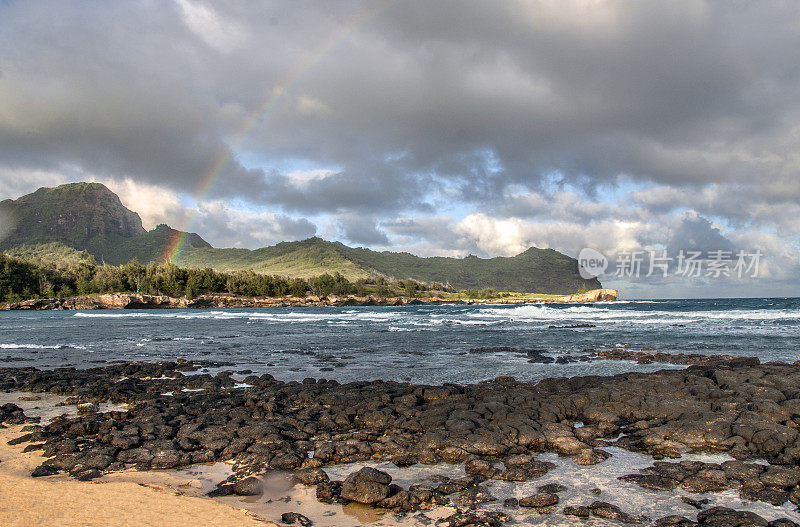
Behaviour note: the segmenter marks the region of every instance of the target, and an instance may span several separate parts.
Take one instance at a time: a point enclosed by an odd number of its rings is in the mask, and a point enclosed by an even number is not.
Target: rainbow
[[[339,31],[323,42],[310,54],[290,71],[243,122],[239,129],[234,133],[230,142],[216,157],[203,175],[194,193],[198,202],[204,199],[215,182],[221,177],[223,167],[234,157],[235,149],[252,130],[285,96],[299,79],[318,63],[339,44],[357,29],[371,20],[398,0],[385,0],[376,4],[371,8],[357,15]],[[175,264],[185,244],[195,215],[191,215],[181,229],[172,234],[166,245],[162,261]]]

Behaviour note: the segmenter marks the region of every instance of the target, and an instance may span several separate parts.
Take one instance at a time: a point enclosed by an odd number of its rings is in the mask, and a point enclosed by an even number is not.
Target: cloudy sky
[[[636,250],[720,250],[762,252],[758,279],[660,277],[604,279],[606,285],[621,287],[629,296],[800,295],[800,60],[800,4],[795,2],[558,0],[491,2],[452,1],[214,2],[191,0],[36,2],[0,1],[0,200],[68,181],[104,181],[151,228],[161,222],[198,232],[215,246],[255,247],[316,235],[354,245],[407,250],[420,255],[515,255],[530,246],[551,247],[575,257],[584,246],[599,249],[613,262]]]

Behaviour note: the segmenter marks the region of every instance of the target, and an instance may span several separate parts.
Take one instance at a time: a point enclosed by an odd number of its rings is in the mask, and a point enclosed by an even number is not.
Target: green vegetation
[[[436,298],[444,300],[483,300],[508,298],[545,299],[559,295],[501,292],[491,289],[457,291],[439,282],[423,283],[411,279],[389,280],[379,275],[350,281],[340,273],[324,274],[309,278],[291,278],[256,273],[250,270],[220,273],[209,268],[200,269],[180,267],[172,264],[157,264],[153,262],[143,265],[134,260],[122,266],[98,264],[89,255],[61,246],[52,248],[67,257],[58,261],[48,259],[47,245],[25,250],[21,249],[17,253],[33,256],[45,255],[36,261],[24,260],[0,253],[0,302],[14,302],[31,299],[120,292],[150,294],[192,298],[204,294],[231,294],[252,297],[261,297],[350,295],[379,297]]]
[[[354,281],[372,276],[376,273],[360,266],[349,260],[336,249],[335,245],[317,238],[311,238],[300,242],[283,242],[273,246],[254,250],[237,249],[191,248],[182,251],[177,263],[185,266],[197,268],[210,267],[223,271],[253,270],[258,273],[271,274],[301,278],[310,278],[325,273],[332,274],[339,273],[349,280]]]
[[[469,291],[470,298],[494,298],[498,291],[518,291],[548,294],[569,294],[575,291],[602,287],[597,279],[586,280],[580,277],[576,260],[554,250],[531,248],[515,257],[480,258],[473,256],[462,258],[433,257],[423,258],[410,254],[348,247],[338,242],[329,242],[316,237],[294,242],[285,242],[259,249],[215,249],[196,234],[189,234],[176,263],[182,267],[233,274],[247,271],[261,275],[310,280],[325,274],[332,276],[340,275],[350,283],[368,282],[376,294],[383,286],[373,282],[380,276],[392,283],[411,280],[410,284],[439,282],[455,289]],[[0,249],[13,255],[45,264],[63,259],[69,262],[90,256],[102,264],[121,265],[134,259],[144,263],[163,263],[167,251],[183,233],[163,224],[147,232],[136,213],[124,207],[117,196],[103,185],[96,183],[75,183],[52,188],[43,188],[13,201],[0,201]],[[414,296],[415,286],[409,285],[408,296]]]
[[[143,293],[193,298],[201,294],[230,294],[257,297],[308,296],[347,295],[393,297],[402,296],[427,297],[454,294],[440,284],[423,284],[412,280],[389,281],[382,277],[363,278],[356,281],[350,281],[340,274],[325,274],[308,279],[259,274],[252,271],[218,272],[209,268],[199,269],[179,267],[175,265],[150,263],[144,266],[135,260],[121,266],[99,265],[90,259],[84,259],[70,265],[27,261],[0,254],[0,302],[12,302],[30,299],[117,292]]]
[[[44,267],[52,267],[58,269],[67,269],[76,267],[81,264],[96,265],[95,258],[85,251],[79,251],[58,242],[51,242],[53,243],[34,245],[24,245],[4,251],[6,255],[20,260],[25,260]]]

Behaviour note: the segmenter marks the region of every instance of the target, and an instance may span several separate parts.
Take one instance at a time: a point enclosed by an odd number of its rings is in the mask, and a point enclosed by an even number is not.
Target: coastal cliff
[[[617,297],[617,291],[613,289],[597,289],[588,292],[570,295],[535,298],[527,297],[507,297],[494,299],[468,300],[449,299],[440,297],[416,298],[407,297],[341,296],[330,295],[322,297],[310,295],[305,297],[250,297],[231,295],[202,295],[192,299],[177,297],[131,293],[115,293],[95,295],[86,295],[63,298],[36,299],[10,303],[0,304],[0,310],[47,310],[51,309],[74,310],[131,309],[196,308],[278,307],[295,306],[388,306],[447,303],[466,304],[482,303],[487,304],[519,304],[548,302],[567,303],[614,301]]]

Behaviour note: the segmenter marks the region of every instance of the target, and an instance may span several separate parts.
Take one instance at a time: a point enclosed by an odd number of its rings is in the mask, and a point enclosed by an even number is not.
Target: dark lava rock
[[[670,488],[674,480],[687,489],[699,492],[742,486],[742,496],[774,503],[786,499],[799,504],[800,423],[800,366],[724,357],[641,356],[621,350],[606,357],[657,361],[665,359],[690,366],[682,370],[552,379],[533,384],[505,378],[468,385],[445,384],[437,386],[379,381],[340,383],[323,379],[284,383],[267,374],[247,377],[248,388],[233,388],[230,375],[181,374],[198,366],[185,362],[121,363],[103,367],[42,370],[30,367],[0,367],[0,390],[71,395],[76,403],[127,402],[128,410],[58,418],[25,436],[49,459],[45,464],[61,472],[80,473],[80,468],[107,471],[129,468],[176,467],[198,462],[231,461],[246,476],[274,467],[290,470],[340,463],[375,461],[468,462],[473,477],[519,481],[540,476],[549,470],[532,456],[546,451],[598,460],[595,449],[623,431],[617,447],[658,457],[675,456],[688,450],[727,453],[738,460],[722,463],[658,463],[640,476],[661,476],[629,480],[654,488]],[[18,406],[2,405],[0,421],[25,420]],[[461,492],[480,481],[465,485],[446,481],[434,490],[442,494]],[[344,500],[329,481],[318,491],[322,499]],[[535,357],[547,356],[541,350],[499,350]],[[765,458],[771,468],[742,462]],[[503,461],[507,470],[497,471],[489,460]],[[186,392],[182,389],[202,388],[203,392]],[[574,429],[578,420],[586,426]]]
[[[572,458],[574,462],[579,465],[593,465],[601,462],[611,457],[611,454],[605,451],[597,449],[587,449],[581,451]]]
[[[688,491],[696,493],[716,492],[730,488],[724,471],[716,469],[705,469],[685,478],[680,482],[680,486]]]
[[[623,481],[634,483],[644,488],[661,491],[670,490],[675,489],[680,482],[671,478],[654,474],[631,474],[617,478]]]
[[[493,476],[492,479],[497,479],[505,481],[509,481],[522,482],[537,477],[541,474],[523,467],[509,467],[509,468]]]
[[[754,513],[745,511],[738,511],[724,507],[713,507],[698,513],[697,524],[710,527],[763,527],[767,526],[769,522],[760,516]]]
[[[111,445],[122,450],[127,450],[135,447],[140,444],[140,439],[138,435],[128,434],[113,434],[110,441]]]
[[[760,474],[759,479],[761,483],[767,486],[782,489],[788,489],[796,486],[800,481],[800,469],[793,467],[769,466],[764,472]]]
[[[581,518],[588,518],[591,512],[589,508],[585,506],[568,506],[563,508],[563,513],[564,515],[580,517]]]
[[[391,483],[392,477],[388,474],[379,470],[369,467],[364,467],[358,471],[350,474],[342,484],[341,497],[347,500],[365,504],[373,504],[389,496],[390,492],[389,485]]]
[[[541,493],[526,497],[519,500],[519,505],[522,507],[541,508],[555,505],[560,501],[557,495],[553,493]]]
[[[453,494],[464,490],[470,487],[474,487],[486,479],[485,478],[474,476],[465,476],[465,477],[447,481],[439,484],[436,488],[437,491],[445,495]]]
[[[315,468],[311,469],[304,469],[298,470],[293,473],[293,478],[298,482],[308,486],[312,486],[321,483],[328,482],[330,479],[327,473],[323,470],[319,468]]]
[[[465,462],[464,468],[466,473],[470,475],[476,475],[488,478],[494,477],[500,474],[500,470],[495,467],[491,462],[481,459],[475,458],[477,459],[471,459]]]
[[[800,505],[800,487],[793,489],[789,492],[789,498],[788,496],[789,501],[795,505]]]
[[[22,408],[12,403],[7,403],[0,406],[0,423],[17,424],[22,424],[34,420],[25,416]]]
[[[551,483],[543,485],[537,487],[537,493],[549,493],[553,494],[555,493],[562,492],[568,489],[566,486],[558,483]]]
[[[45,465],[40,465],[33,470],[31,474],[32,477],[41,477],[54,475],[58,473],[57,469],[51,466]]]
[[[700,493],[720,491],[741,484],[740,495],[743,499],[766,502],[776,506],[782,505],[793,497],[792,493],[796,491],[796,498],[800,503],[800,490],[795,486],[800,479],[800,471],[794,467],[776,466],[766,466],[734,460],[720,464],[685,461],[677,463],[657,462],[653,466],[643,470],[644,474],[622,476],[621,480],[632,482],[653,490],[671,490],[677,485],[692,492]]]
[[[688,527],[697,525],[697,523],[686,518],[681,516],[675,515],[664,517],[657,520],[652,524],[652,527]]]
[[[508,498],[503,501],[503,506],[506,508],[515,508],[519,507],[519,500],[516,498],[511,497],[513,498]]]
[[[287,524],[292,525],[296,523],[302,527],[310,527],[314,524],[309,518],[299,513],[293,512],[289,512],[281,514],[281,522]]]
[[[741,481],[748,479],[759,479],[760,475],[765,469],[765,467],[759,464],[753,463],[748,463],[738,460],[732,460],[721,463],[720,467],[725,473],[728,478]]]
[[[229,496],[233,494],[233,485],[229,483],[224,482],[217,485],[218,486],[205,495],[212,498],[218,497]]]
[[[71,471],[70,475],[76,479],[80,481],[89,481],[100,477],[104,474],[96,469],[89,468],[85,468],[80,470],[75,471]]]
[[[744,484],[739,494],[746,499],[750,499],[754,501],[763,501],[771,504],[775,506],[779,506],[787,502],[789,498],[789,493],[783,490],[767,487],[759,488],[755,489]]]
[[[392,509],[405,512],[416,511],[426,509],[431,509],[437,506],[448,504],[449,500],[443,495],[435,489],[427,485],[417,484],[410,486],[408,490],[403,490],[399,486],[392,484],[390,487],[390,496],[376,503],[375,506]]]
[[[231,489],[234,494],[241,496],[258,496],[263,494],[264,488],[263,482],[259,477],[251,476],[235,482],[234,482]]]
[[[8,445],[17,445],[22,443],[29,442],[33,440],[33,434],[31,433],[27,433],[29,434],[24,434],[16,438],[12,439],[8,441],[7,442]]]
[[[620,508],[607,502],[596,501],[588,506],[593,515],[604,518],[618,521],[622,523],[635,524],[640,524],[645,522],[647,518],[640,516],[635,516],[622,511]]]
[[[611,350],[595,350],[594,352],[597,358],[609,360],[634,360],[642,364],[647,364],[655,362],[682,365],[709,366],[755,366],[760,364],[759,359],[754,357],[738,357],[715,355],[667,353],[661,352],[653,353],[616,348]]]
[[[398,467],[402,468],[409,467],[417,463],[418,461],[414,456],[408,455],[404,455],[400,456],[392,457],[391,461]]]
[[[458,504],[466,507],[473,508],[483,503],[492,502],[498,499],[488,491],[485,487],[477,486],[475,487],[471,487],[463,491],[453,500]]]
[[[502,527],[504,523],[510,521],[510,517],[502,513],[493,511],[481,511],[458,511],[451,515],[437,522],[437,527],[464,527],[471,526],[498,527]]]
[[[709,499],[705,499],[697,500],[690,498],[686,496],[681,496],[681,500],[685,503],[699,510],[702,510],[704,506],[711,502]]]
[[[504,461],[504,465],[507,467],[528,467],[532,464],[537,462],[533,454],[515,454],[507,457]]]
[[[349,501],[342,498],[342,481],[330,481],[318,484],[316,488],[316,497],[318,501],[329,504],[334,503],[346,503]]]
[[[113,457],[109,455],[102,454],[98,454],[90,455],[82,459],[82,464],[86,467],[99,470],[103,470],[109,467],[114,461]]]
[[[299,468],[303,461],[301,457],[293,453],[286,452],[277,454],[270,462],[270,467],[273,468],[283,470],[289,470]]]

